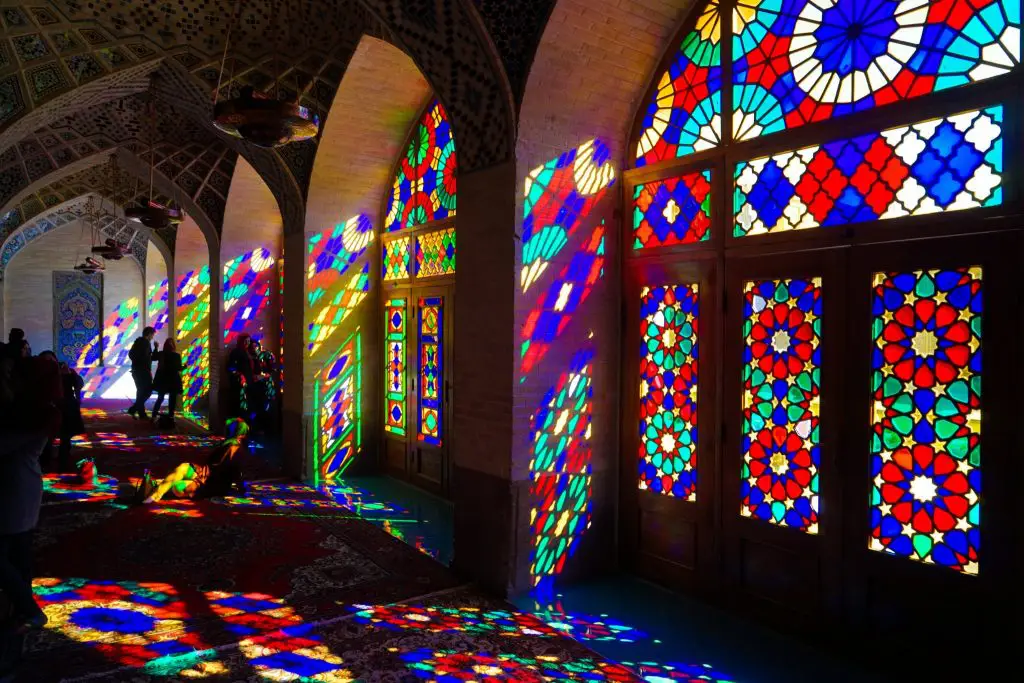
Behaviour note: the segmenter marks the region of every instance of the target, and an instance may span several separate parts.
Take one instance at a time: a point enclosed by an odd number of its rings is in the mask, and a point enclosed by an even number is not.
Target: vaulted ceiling
[[[456,111],[477,110],[463,120],[475,130],[486,130],[500,105],[495,83],[504,79],[517,107],[536,45],[555,0],[515,3],[492,0],[109,0],[32,0],[1,3],[0,74],[0,239],[53,206],[90,190],[117,202],[136,199],[104,183],[102,171],[110,154],[129,154],[147,166],[152,140],[157,171],[173,184],[166,194],[191,200],[216,231],[221,227],[232,173],[239,153],[246,158],[272,190],[284,212],[302,212],[317,147],[316,140],[264,151],[218,132],[209,121],[215,89],[221,98],[234,96],[242,86],[294,96],[325,120],[359,39],[364,35],[383,38],[406,48],[442,94],[449,93]],[[486,165],[509,153],[509,142],[477,135],[478,141],[467,141],[466,161]],[[505,73],[496,78],[483,72],[491,46]],[[150,124],[149,104],[157,110],[155,128]],[[499,139],[504,123],[493,124]]]

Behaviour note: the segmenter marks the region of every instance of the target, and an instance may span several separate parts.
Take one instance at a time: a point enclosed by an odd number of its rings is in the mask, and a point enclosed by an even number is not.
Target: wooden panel
[[[814,554],[801,553],[746,538],[741,540],[740,561],[741,585],[745,591],[760,598],[780,605],[791,611],[815,613],[816,598],[821,590],[821,584],[818,557]]]
[[[406,474],[407,465],[406,461],[407,453],[407,446],[405,441],[401,441],[389,438],[384,438],[384,462],[386,467],[390,472],[399,474],[403,476]]]
[[[678,564],[691,570],[697,566],[697,528],[694,522],[666,516],[658,509],[640,509],[638,526],[639,549],[643,553]]]

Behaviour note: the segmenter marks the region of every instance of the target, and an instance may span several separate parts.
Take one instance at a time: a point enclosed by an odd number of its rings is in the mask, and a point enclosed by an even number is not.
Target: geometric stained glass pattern
[[[416,236],[416,276],[420,278],[441,275],[454,274],[456,265],[456,237],[455,228],[450,228]]]
[[[696,502],[697,461],[698,322],[698,284],[673,286],[645,287],[641,291],[640,400],[640,416],[639,489]]]
[[[597,203],[615,183],[615,170],[610,149],[601,139],[593,139],[530,171],[525,181],[522,245],[522,265],[520,283],[523,292],[540,279],[550,263],[567,245],[568,241]]]
[[[317,437],[315,441],[315,485],[334,483],[353,462],[361,447],[361,387],[362,373],[360,332],[358,328],[339,348],[337,352],[317,374],[314,389],[314,412],[317,423]]]
[[[531,558],[531,573],[535,586],[544,592],[553,587],[554,578],[563,571],[566,561],[575,551],[584,532],[590,527],[592,510],[591,420],[593,395],[592,378],[593,351],[588,348],[576,354],[568,371],[561,374],[556,384],[547,391],[531,421],[532,456],[530,466],[531,484],[533,550]]]
[[[210,384],[209,354],[210,270],[208,266],[203,266],[197,270],[191,271],[180,277],[176,288],[177,324],[177,342],[182,354],[184,392],[182,396],[183,411],[191,412],[202,407],[204,399],[208,396]]]
[[[387,348],[385,356],[385,430],[391,434],[402,435],[406,434],[407,364],[406,356],[407,348],[407,327],[406,298],[396,298],[385,302],[385,333]]]
[[[268,249],[258,248],[228,261],[224,267],[224,320],[225,348],[229,348],[236,338],[243,333],[247,333],[257,340],[262,341],[265,335],[266,319],[266,310],[270,303],[271,288],[276,278],[273,270],[276,260]]]
[[[735,140],[744,140],[980,81],[1007,73],[1020,62],[1020,0],[737,0],[733,18],[733,127]]]
[[[740,163],[735,168],[735,237],[855,223],[1002,204],[1003,141],[1002,136],[1003,106],[996,106],[845,139]]]
[[[710,0],[698,18],[694,29],[686,35],[675,58],[667,71],[661,77],[652,101],[647,106],[642,124],[642,130],[636,152],[637,166],[643,166],[715,147],[720,143],[722,126],[721,97],[722,78],[721,65],[721,20],[718,0]]]
[[[407,236],[383,241],[384,281],[406,279],[410,277],[411,269],[412,236]]]
[[[400,161],[393,183],[392,191],[388,195],[385,221],[386,231],[390,232],[452,217],[456,212],[456,191],[457,161],[452,130],[444,108],[436,99],[425,113],[417,125],[408,148]]]
[[[821,278],[746,282],[743,317],[743,412],[741,514],[776,525],[793,528],[811,534],[818,534],[820,442],[819,438],[821,350]]]
[[[711,172],[706,170],[677,177],[640,184],[634,188],[633,211],[633,246],[635,250],[669,245],[694,243],[710,239],[711,213]]]
[[[873,405],[871,520],[870,549],[975,575],[979,572],[981,469],[980,449],[983,291],[980,267],[895,273],[875,273],[872,303],[873,325],[872,379]]]
[[[360,214],[341,224],[336,225],[330,232],[325,231],[308,238],[306,287],[308,306],[316,304],[337,281],[365,252],[374,239],[374,233],[371,219],[364,214]]]
[[[436,446],[441,446],[442,430],[442,410],[443,352],[444,301],[442,297],[419,298],[419,338],[418,343],[419,409],[418,441]]]
[[[169,284],[166,278],[157,283],[149,286],[147,292],[147,302],[146,313],[147,325],[153,327],[158,333],[167,325],[168,319]]]

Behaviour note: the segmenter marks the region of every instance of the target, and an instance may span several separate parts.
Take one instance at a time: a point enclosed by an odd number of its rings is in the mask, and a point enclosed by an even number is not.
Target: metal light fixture
[[[156,123],[155,107],[151,99],[149,103],[150,121],[149,170],[149,201],[144,205],[130,206],[124,208],[124,215],[127,220],[141,224],[149,229],[163,229],[181,223],[185,216],[183,211],[179,208],[166,207],[153,200],[154,190],[154,182],[155,160],[154,143]]]

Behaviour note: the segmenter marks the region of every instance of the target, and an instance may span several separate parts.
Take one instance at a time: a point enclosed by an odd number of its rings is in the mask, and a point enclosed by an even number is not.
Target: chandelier
[[[180,224],[186,215],[180,208],[166,207],[154,201],[154,180],[155,160],[154,143],[156,124],[156,113],[154,104],[151,98],[148,104],[150,119],[149,162],[149,199],[147,203],[134,206],[125,207],[124,215],[127,220],[138,223],[150,229],[161,229]]]

